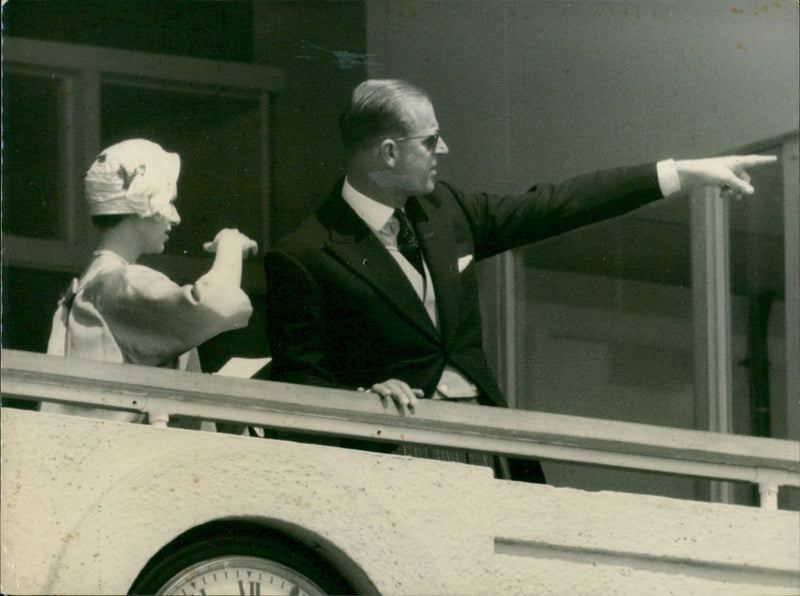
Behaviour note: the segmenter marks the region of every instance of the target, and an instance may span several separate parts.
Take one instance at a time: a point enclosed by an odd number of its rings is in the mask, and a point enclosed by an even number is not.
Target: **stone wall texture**
[[[335,550],[381,594],[794,594],[800,585],[799,514],[619,493],[598,493],[493,480],[489,469],[327,447],[205,432],[143,426],[2,409],[2,495],[0,591],[6,594],[125,594],[147,561],[162,547],[190,529],[218,519],[244,519],[271,527],[294,528]]]

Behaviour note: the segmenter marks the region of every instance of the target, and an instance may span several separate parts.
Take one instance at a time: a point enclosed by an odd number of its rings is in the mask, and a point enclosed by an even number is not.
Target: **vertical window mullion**
[[[64,237],[70,246],[74,246],[78,238],[78,223],[77,204],[81,201],[76,176],[78,165],[76,161],[76,144],[80,138],[80,127],[77,122],[75,104],[80,101],[78,97],[79,93],[75,83],[75,76],[71,74],[62,79],[60,87],[61,96],[59,102],[59,152],[61,156],[60,164],[63,198],[62,208],[64,232]]]
[[[732,349],[728,206],[721,197],[717,188],[708,187],[693,192],[691,198],[691,218],[692,281],[695,357],[695,417],[697,429],[726,433],[732,431]],[[713,482],[711,486],[711,501],[732,502],[732,493],[730,486],[725,483]]]
[[[73,124],[71,128],[74,132],[74,147],[69,166],[73,176],[71,187],[74,199],[71,211],[75,245],[81,250],[89,251],[95,242],[95,231],[91,225],[87,206],[83,198],[83,175],[100,150],[100,142],[101,128],[100,124],[101,106],[100,89],[101,77],[99,71],[87,70],[80,71],[76,77],[76,85],[79,90],[75,95]]]
[[[262,210],[261,237],[264,244],[264,248],[268,248],[271,243],[271,224],[270,191],[271,186],[270,175],[270,168],[266,165],[270,163],[270,130],[269,126],[270,116],[270,98],[268,93],[261,93],[259,100],[260,122],[260,144],[261,162],[263,166],[260,173],[261,177],[261,196]]]
[[[784,141],[781,152],[783,169],[784,236],[785,298],[785,331],[786,398],[787,405],[800,403],[800,203],[800,181],[798,177],[798,164],[800,160],[800,151],[797,134]]]

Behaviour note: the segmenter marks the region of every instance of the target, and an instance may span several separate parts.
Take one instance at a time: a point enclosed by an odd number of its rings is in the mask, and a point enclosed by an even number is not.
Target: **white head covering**
[[[169,153],[156,143],[143,139],[130,139],[111,146],[101,152],[85,175],[85,196],[89,206],[90,215],[137,214],[144,218],[158,213],[169,218],[173,210],[172,200],[176,195],[178,178],[180,170],[180,156],[175,153]]]

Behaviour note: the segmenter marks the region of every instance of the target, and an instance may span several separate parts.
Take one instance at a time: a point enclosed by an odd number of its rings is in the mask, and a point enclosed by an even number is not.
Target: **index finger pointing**
[[[754,155],[738,156],[736,158],[736,165],[740,167],[748,167],[761,165],[777,162],[777,156],[773,155],[766,155],[752,154]]]

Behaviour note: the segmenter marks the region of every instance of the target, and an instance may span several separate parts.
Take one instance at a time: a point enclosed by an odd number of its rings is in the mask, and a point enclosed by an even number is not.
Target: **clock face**
[[[285,595],[290,596],[325,596],[325,592],[304,576],[281,564],[260,557],[233,555],[209,559],[190,565],[168,580],[156,593],[166,595],[231,595],[254,596]]]

